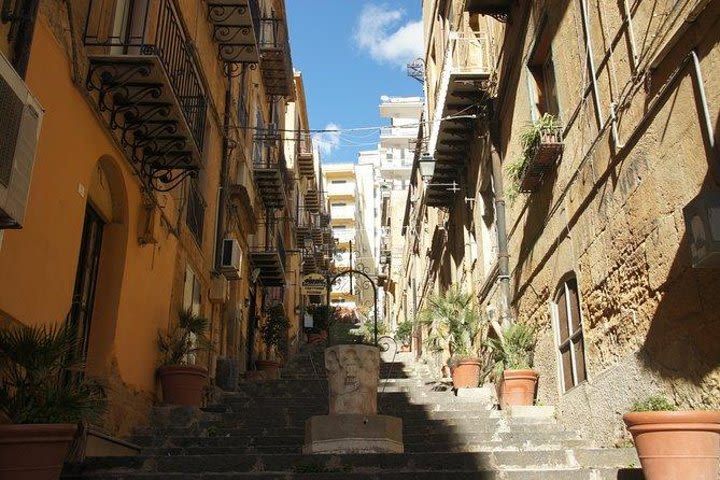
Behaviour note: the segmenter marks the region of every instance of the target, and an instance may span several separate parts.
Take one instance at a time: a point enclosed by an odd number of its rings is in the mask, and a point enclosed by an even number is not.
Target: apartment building
[[[323,172],[324,190],[327,201],[331,219],[330,227],[335,244],[334,253],[334,265],[337,272],[354,268],[356,264],[357,245],[356,210],[356,197],[357,191],[355,171],[355,165],[348,163],[329,163],[323,165]],[[353,283],[354,277],[349,275],[345,275],[338,278],[331,288],[330,296],[332,304],[339,304],[350,309],[357,307],[357,282]]]
[[[283,0],[248,0],[213,2],[98,0],[75,2],[46,0],[5,2],[0,30],[0,103],[3,107],[0,192],[0,289],[0,319],[2,323],[45,324],[68,320],[76,330],[87,364],[87,374],[108,384],[109,410],[100,428],[111,435],[125,435],[144,420],[151,404],[160,400],[154,373],[158,365],[157,334],[175,323],[182,308],[210,319],[214,350],[196,361],[209,369],[211,387],[234,388],[242,371],[253,368],[254,360],[267,353],[256,330],[269,304],[282,303],[293,326],[288,333],[291,348],[297,341],[299,326],[297,280],[304,255],[297,247],[296,224],[305,221],[309,196],[319,191],[319,163],[306,144],[283,134],[287,128],[306,132],[308,123],[301,76],[293,72]],[[324,214],[319,197],[313,208]]]
[[[431,294],[457,283],[474,292],[498,333],[513,321],[536,326],[535,368],[540,374],[538,402],[557,406],[562,422],[609,446],[624,435],[620,416],[636,400],[658,391],[683,408],[719,407],[716,392],[720,376],[715,338],[720,332],[713,320],[719,277],[711,214],[718,206],[718,152],[716,147],[720,90],[717,83],[719,2],[702,0],[613,2],[587,0],[530,2],[471,0],[443,1],[423,1],[426,94],[424,144],[416,155],[405,221],[409,231],[402,261],[406,279],[418,278],[419,286],[406,282],[398,289],[417,301],[399,304],[393,313],[398,319],[411,318]]]

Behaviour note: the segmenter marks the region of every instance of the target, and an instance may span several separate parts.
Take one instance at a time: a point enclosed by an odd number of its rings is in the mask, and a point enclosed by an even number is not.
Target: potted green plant
[[[4,327],[0,331],[0,421],[10,424],[0,424],[0,478],[18,480],[51,480],[59,478],[65,458],[80,422],[97,420],[105,410],[105,390],[96,382],[83,376],[82,360],[76,335],[68,323],[54,326],[28,326]]]
[[[682,478],[702,480],[716,480],[718,476],[718,461],[720,457],[720,412],[707,410],[689,411],[679,411],[676,406],[661,395],[656,395],[633,404],[631,412],[624,415],[623,419],[633,438],[643,471],[646,480],[668,480]]]
[[[400,342],[401,345],[400,350],[402,352],[406,352],[410,351],[410,347],[413,329],[413,321],[407,320],[398,324],[394,336],[396,341]]]
[[[542,117],[527,127],[520,136],[521,150],[520,156],[508,163],[505,169],[509,179],[506,194],[510,200],[514,199],[521,191],[528,192],[537,188],[545,172],[551,168],[563,149],[562,134],[562,129],[557,118],[551,114],[545,113]]]
[[[283,304],[276,304],[267,309],[265,319],[261,327],[261,333],[266,349],[266,359],[258,359],[255,363],[258,370],[269,372],[273,378],[279,377],[279,371],[281,363],[272,359],[274,352],[283,360],[287,354],[287,332],[290,325]]]
[[[207,369],[194,364],[196,352],[212,350],[211,341],[205,336],[209,326],[209,321],[188,309],[180,311],[178,322],[166,332],[158,332],[158,345],[161,355],[161,365],[157,370],[161,385],[164,403],[175,405],[181,405],[198,407],[202,405],[203,390],[206,383],[208,374]]]
[[[533,351],[535,343],[535,333],[533,328],[525,324],[518,323],[511,326],[503,332],[502,338],[488,338],[487,343],[493,354],[496,364],[496,377],[500,382],[500,405],[502,410],[512,406],[528,406],[533,404],[539,374],[532,369]]]
[[[308,343],[315,344],[319,343],[327,339],[329,327],[335,322],[336,312],[336,307],[323,305],[315,305],[307,308],[307,312],[313,316],[313,327],[306,329],[306,333],[308,338]]]
[[[450,288],[444,294],[431,296],[428,300],[428,305],[420,313],[418,319],[419,324],[427,328],[428,334],[425,343],[431,351],[440,352],[447,349],[450,355],[450,367],[454,388],[473,388],[479,385],[481,369],[480,353],[483,348],[483,338],[485,334],[487,322],[481,314],[472,294],[462,292],[459,288]]]

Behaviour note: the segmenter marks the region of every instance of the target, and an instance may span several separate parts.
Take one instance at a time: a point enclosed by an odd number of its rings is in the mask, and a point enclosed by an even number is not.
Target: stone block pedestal
[[[380,415],[339,414],[341,415],[313,416],[306,422],[305,443],[303,450],[303,454],[350,453],[404,453],[402,434],[402,419],[395,417]]]
[[[402,419],[377,414],[377,390],[379,379],[379,369],[380,353],[378,347],[365,345],[337,345],[325,349],[325,366],[327,371],[329,391],[329,415],[315,416],[306,421],[304,453],[310,454],[331,453],[400,453],[404,451],[402,436]]]

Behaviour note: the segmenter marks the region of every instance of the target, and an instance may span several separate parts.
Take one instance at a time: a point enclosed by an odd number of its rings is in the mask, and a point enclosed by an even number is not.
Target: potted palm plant
[[[400,352],[406,352],[410,351],[410,344],[412,336],[413,328],[413,321],[406,320],[398,324],[395,334],[395,339],[401,343]]]
[[[197,407],[201,406],[203,390],[207,380],[208,372],[206,368],[195,365],[195,356],[197,352],[211,350],[212,346],[210,340],[205,336],[210,324],[208,320],[195,314],[188,308],[180,312],[177,324],[165,332],[158,332],[158,346],[161,353],[161,365],[158,370],[158,374],[161,384],[164,403]]]
[[[272,359],[274,352],[283,360],[287,354],[287,332],[290,325],[283,304],[276,304],[269,308],[264,322],[261,327],[261,333],[266,349],[266,360],[257,359],[255,363],[258,370],[269,372],[275,379],[279,374],[281,363]]]
[[[665,397],[656,395],[635,403],[631,412],[624,415],[623,419],[633,438],[645,479],[650,480],[668,480],[682,478],[705,480],[716,480],[718,476],[718,461],[720,457],[720,411],[678,411],[675,405],[668,401]]]
[[[80,422],[98,420],[105,408],[105,396],[103,388],[96,382],[85,377],[82,371],[82,361],[76,335],[68,323],[54,326],[29,326],[7,327],[0,330],[0,423],[9,422],[0,426],[0,478],[18,480],[51,480],[59,478],[63,463]]]
[[[487,323],[481,314],[471,294],[462,292],[459,288],[451,288],[441,295],[434,295],[428,299],[428,306],[419,313],[418,322],[429,329],[426,344],[431,351],[439,352],[447,349],[450,355],[450,367],[454,388],[473,388],[479,385],[481,369],[480,352],[483,347],[483,339]]]
[[[532,369],[533,352],[535,341],[535,333],[533,328],[525,324],[514,324],[505,330],[501,338],[491,338],[486,341],[493,354],[496,364],[496,378],[500,380],[500,391],[499,395],[501,410],[511,406],[528,406],[533,404],[539,374]]]

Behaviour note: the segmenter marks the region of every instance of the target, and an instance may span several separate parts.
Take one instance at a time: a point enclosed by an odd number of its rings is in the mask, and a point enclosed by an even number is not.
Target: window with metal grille
[[[189,193],[186,215],[186,223],[196,240],[198,245],[202,245],[203,235],[204,216],[206,205],[201,193],[199,185],[196,179],[191,179]]]
[[[17,96],[14,91],[4,79],[0,76],[0,118],[3,119],[3,126],[0,130],[0,184],[6,187],[9,185],[13,164],[18,134],[23,111],[23,103]]]
[[[555,316],[557,345],[558,345],[562,387],[564,393],[587,379],[584,352],[584,340],[582,328],[582,318],[577,280],[574,276],[562,283],[556,294],[553,308]]]

